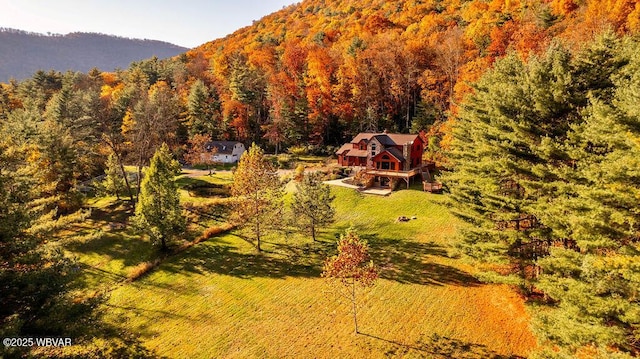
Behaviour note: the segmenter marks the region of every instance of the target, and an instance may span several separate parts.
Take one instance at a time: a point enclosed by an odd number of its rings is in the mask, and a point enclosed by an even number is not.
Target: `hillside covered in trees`
[[[80,183],[104,172],[107,156],[126,181],[125,165],[137,166],[138,176],[164,142],[180,157],[197,135],[259,144],[269,152],[296,150],[331,154],[336,146],[361,131],[425,132],[429,140],[426,156],[451,170],[443,178],[454,214],[473,226],[463,232],[461,251],[486,263],[481,279],[511,285],[531,304],[534,330],[539,340],[538,357],[578,357],[631,358],[640,354],[640,217],[638,160],[640,151],[639,70],[640,2],[632,0],[550,1],[412,0],[394,1],[307,0],[282,10],[232,34],[167,60],[147,59],[115,72],[64,73],[39,71],[27,80],[0,85],[0,214],[0,255],[8,290],[20,291],[32,277],[43,277],[62,260],[52,254],[40,254],[53,265],[35,265],[31,255],[52,228],[42,225],[56,218],[55,227],[82,216]],[[16,328],[31,325],[32,311],[48,299],[35,289],[32,297],[9,296],[2,316]],[[65,289],[62,283],[50,282],[48,292],[52,297]],[[134,186],[127,184],[130,201],[135,202]],[[8,318],[17,307],[25,315]],[[18,237],[24,245],[11,244]],[[23,269],[28,275],[14,276]]]
[[[512,51],[525,58],[542,51],[556,38],[574,50],[608,27],[619,33],[638,32],[640,9],[635,1],[600,1],[578,2],[561,0],[553,1],[376,1],[370,2],[313,0],[289,7],[227,37],[204,45],[187,53],[189,64],[202,66],[201,80],[217,94],[220,130],[241,139],[259,140],[267,139],[273,144],[290,145],[300,143],[337,144],[354,133],[365,129],[399,131],[426,129],[430,124],[446,122],[447,114],[453,114],[474,81],[499,58]]]
[[[180,54],[188,49],[160,41],[132,39],[93,33],[72,33],[64,35],[46,35],[11,29],[0,29],[0,82],[6,82],[12,79],[24,80],[30,77],[38,70],[73,71],[87,72],[94,67],[106,71],[113,71],[119,68],[127,68],[131,62],[143,60],[155,56],[159,58],[167,58]]]
[[[408,1],[360,3],[355,1],[308,0],[274,13],[225,38],[210,42],[167,61],[144,60],[125,71],[104,75],[100,97],[109,103],[122,102],[131,110],[137,99],[123,98],[123,87],[138,93],[152,86],[166,86],[181,108],[179,122],[187,134],[208,132],[214,137],[256,142],[284,148],[298,144],[337,145],[359,131],[370,130],[409,131],[430,130],[441,135],[448,132],[447,120],[452,118],[474,81],[498,59],[513,51],[524,58],[543,52],[553,40],[560,41],[573,51],[579,49],[597,34],[609,28],[618,34],[637,33],[640,28],[640,7],[633,0],[575,2],[571,0],[534,1]],[[92,67],[107,68],[93,62]],[[430,148],[437,150],[436,140]]]

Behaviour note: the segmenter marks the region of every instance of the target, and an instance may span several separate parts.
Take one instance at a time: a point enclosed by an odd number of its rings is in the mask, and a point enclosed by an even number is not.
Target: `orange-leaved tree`
[[[192,166],[200,165],[204,165],[211,176],[211,165],[215,164],[214,156],[218,151],[216,147],[210,145],[212,140],[210,135],[198,134],[194,134],[188,141],[188,146],[187,151],[184,155],[184,159]]]
[[[235,197],[232,219],[238,226],[249,229],[256,241],[256,250],[261,251],[261,239],[267,230],[280,229],[283,203],[283,186],[274,167],[264,155],[263,150],[254,143],[241,157],[233,177],[233,182],[230,193]]]
[[[352,305],[352,312],[356,335],[358,332],[356,287],[356,283],[364,287],[371,287],[375,282],[378,277],[378,270],[369,258],[367,241],[360,238],[356,231],[352,228],[348,228],[338,242],[338,255],[329,258],[325,261],[322,276],[327,278],[334,279],[332,283],[334,287],[341,295],[349,300]]]

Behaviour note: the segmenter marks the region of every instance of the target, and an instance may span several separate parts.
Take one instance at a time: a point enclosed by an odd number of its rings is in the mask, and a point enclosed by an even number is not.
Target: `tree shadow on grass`
[[[482,284],[475,277],[464,271],[451,266],[439,263],[438,258],[444,259],[449,257],[446,247],[433,243],[418,242],[408,239],[396,239],[383,237],[355,227],[361,238],[368,241],[370,258],[379,269],[381,278],[404,283],[440,286],[444,285],[475,286]],[[351,226],[343,225],[336,230],[333,234],[325,233],[322,238],[330,240],[329,242],[315,242],[316,249],[309,251],[322,262],[329,256],[337,254],[336,242],[331,239],[332,235],[336,240]],[[290,251],[295,254],[295,248]]]
[[[247,253],[226,243],[220,242],[216,245],[198,245],[184,253],[173,256],[162,268],[172,272],[187,271],[195,273],[210,272],[241,277],[320,277],[324,260],[338,252],[332,236],[337,238],[342,231],[335,233],[323,233],[321,238],[327,240],[306,243],[282,241],[263,241],[268,249],[262,253]],[[365,235],[361,236],[369,241],[371,257],[379,267],[382,278],[399,282],[426,285],[449,285],[472,286],[480,284],[473,276],[454,267],[439,263],[436,257],[447,258],[447,253],[445,248],[432,243],[424,243],[407,240],[380,238],[375,234]],[[102,232],[98,231],[88,240],[69,244],[69,250],[85,253],[92,252],[122,260],[125,266],[132,266],[144,261],[152,260],[158,257],[158,252],[151,250],[149,243],[130,233],[130,227]],[[91,219],[98,225],[105,226],[112,220],[123,224],[131,213],[129,207],[118,204],[114,204],[105,210],[97,209],[92,213]],[[254,241],[241,235],[239,231],[233,231],[237,237],[255,247]]]
[[[109,205],[106,210],[101,208],[92,208],[91,214],[77,235],[67,240],[65,246],[68,250],[78,253],[94,253],[102,255],[106,255],[113,259],[121,259],[125,261],[125,265],[129,265],[136,264],[142,260],[146,260],[149,258],[137,258],[150,246],[148,242],[142,240],[138,240],[128,222],[129,217],[133,214],[133,210],[126,203],[115,203]]]
[[[105,261],[120,260],[125,267],[135,266],[141,263],[158,259],[167,255],[167,253],[160,251],[158,246],[152,245],[149,240],[135,230],[132,226],[128,224],[128,220],[132,213],[128,206],[116,203],[109,206],[110,210],[94,209],[88,220],[93,225],[89,228],[85,227],[76,235],[65,240],[64,247],[74,253],[88,254],[92,253],[104,257]],[[202,232],[188,229],[181,237],[186,242],[192,242]],[[168,246],[173,250],[178,250],[183,242],[178,240]]]
[[[84,317],[82,321],[84,325],[78,327],[78,334],[73,335],[74,343],[83,346],[76,357],[98,357],[131,358],[166,358],[145,347],[140,337],[146,336],[148,337],[158,334],[153,332],[142,332],[134,334],[127,329],[126,326],[118,323],[126,323],[125,319],[107,322],[104,318],[108,311],[111,312],[113,307],[107,304],[107,297],[100,297],[95,299],[103,305],[96,305],[90,315]],[[120,308],[128,311],[133,310],[130,308]],[[163,313],[164,316],[170,313]]]
[[[132,205],[128,202],[123,201],[121,202],[114,202],[106,206],[106,210],[101,208],[92,207],[90,219],[91,219],[97,222],[101,222],[105,224],[112,222],[122,223],[122,224],[126,223],[129,217],[133,215],[134,209]]]
[[[68,250],[78,253],[94,253],[100,255],[107,256],[112,260],[122,260],[125,266],[132,266],[144,261],[155,259],[160,255],[159,251],[154,249],[150,243],[139,236],[126,231],[108,232],[98,229],[82,238],[75,240],[70,240],[65,246]]]
[[[406,283],[442,286],[442,285],[475,286],[482,284],[470,274],[454,267],[434,262],[434,257],[448,258],[445,248],[433,243],[424,243],[405,240],[379,239],[375,235],[366,237],[370,246],[370,255],[380,270],[380,278]]]
[[[242,278],[261,277],[281,278],[290,277],[303,277],[316,278],[321,276],[324,260],[338,252],[334,242],[320,241],[304,243],[270,242],[268,251],[250,253],[211,237],[206,245],[198,245],[164,263],[162,269],[173,273],[188,272],[201,274],[212,273],[234,276]],[[441,286],[445,285],[476,286],[482,284],[470,274],[454,267],[438,263],[436,257],[447,257],[446,249],[435,244],[401,240],[378,239],[374,236],[368,236],[371,258],[380,269],[380,278],[404,283]],[[238,238],[251,242],[239,236]]]
[[[104,357],[119,358],[162,358],[153,351],[145,347],[138,335],[131,332],[123,324],[124,320],[109,322],[105,321],[105,316],[110,309],[105,304],[109,297],[104,293],[97,293],[90,296],[83,297],[71,296],[61,296],[52,303],[50,308],[43,309],[34,320],[22,328],[24,337],[45,336],[64,338],[71,338],[74,350],[68,353],[64,347],[59,348],[53,347],[36,349],[46,351],[35,353],[29,353],[30,347],[18,348],[8,348],[9,350],[1,354],[7,357],[46,357],[75,358],[100,358]]]
[[[336,254],[337,250],[336,243],[318,240],[313,242],[297,243],[269,243],[274,247],[274,252],[279,254],[285,258],[300,263],[305,263],[309,265],[314,265],[321,267],[325,260],[332,255]]]
[[[320,265],[316,265],[286,258],[280,258],[268,253],[245,253],[227,243],[223,244],[219,242],[214,245],[217,239],[213,238],[207,241],[214,242],[196,246],[190,249],[183,254],[169,259],[159,269],[172,273],[183,273],[187,272],[201,274],[214,273],[242,278],[263,277],[277,278],[294,277],[319,277],[321,272]]]
[[[122,306],[106,303],[104,305],[109,308],[112,308],[134,313],[138,316],[145,316],[145,314],[156,315],[160,315],[164,317],[171,318],[192,319],[187,316],[167,311],[156,309],[145,309],[132,305],[126,306]]]
[[[524,359],[523,357],[517,356],[505,356],[488,349],[485,345],[465,342],[460,340],[440,336],[435,334],[425,340],[421,339],[414,344],[406,344],[398,341],[386,339],[372,334],[364,333],[358,333],[362,336],[391,344],[393,347],[384,354],[387,356],[397,356],[401,357],[406,356],[412,353],[425,357],[437,359],[483,359],[487,358],[498,359]]]

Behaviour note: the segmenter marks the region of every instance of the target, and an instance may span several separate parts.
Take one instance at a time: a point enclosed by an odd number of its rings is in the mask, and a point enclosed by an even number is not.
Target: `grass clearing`
[[[104,320],[138,335],[146,347],[161,356],[184,358],[235,357],[341,357],[345,358],[384,357],[474,358],[524,356],[534,347],[535,340],[527,328],[528,323],[522,300],[506,286],[480,284],[471,274],[473,269],[451,254],[457,229],[461,224],[438,202],[441,197],[415,190],[400,190],[386,197],[364,196],[350,189],[335,187],[337,222],[330,228],[320,231],[319,242],[314,242],[306,235],[294,233],[273,235],[263,241],[265,253],[260,254],[236,231],[215,236],[163,261],[155,270],[136,281],[115,287],[103,307],[107,313]],[[381,278],[372,289],[358,294],[361,299],[358,316],[363,334],[354,335],[348,303],[339,300],[320,274],[324,258],[336,252],[336,236],[352,225],[370,243],[372,259],[380,267]],[[123,230],[109,239],[85,237],[86,241],[68,248],[83,262],[90,263],[97,268],[124,276],[143,261],[153,260],[153,250],[149,244]],[[395,222],[398,216],[417,217],[409,222]],[[91,288],[96,283],[85,281],[86,288]]]

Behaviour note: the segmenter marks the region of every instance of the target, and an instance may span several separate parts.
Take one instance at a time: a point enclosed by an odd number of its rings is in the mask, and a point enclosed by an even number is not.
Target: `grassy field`
[[[123,281],[137,266],[158,256],[147,242],[134,235],[128,227],[109,227],[110,223],[126,219],[126,210],[106,200],[95,203],[93,216],[64,247],[77,258],[86,272],[80,285],[86,290],[109,288],[109,299],[103,304],[104,320],[110,327],[135,334],[146,348],[159,356],[186,358],[297,357],[332,358],[421,357],[444,358],[524,357],[535,346],[522,300],[506,286],[480,284],[471,274],[474,269],[455,256],[455,233],[460,225],[439,202],[442,197],[414,189],[398,191],[387,197],[364,196],[350,189],[332,188],[336,198],[337,222],[330,228],[322,231],[319,242],[313,242],[306,235],[292,232],[272,235],[264,241],[265,253],[259,254],[240,232],[229,232],[200,243],[165,259],[149,274],[131,282]],[[335,253],[336,236],[351,225],[370,243],[372,259],[379,266],[381,278],[372,289],[360,292],[359,322],[362,334],[354,334],[349,308],[320,276],[323,258]],[[417,217],[409,222],[395,222],[398,216]],[[228,182],[228,178],[210,179],[201,178],[197,180]],[[194,180],[182,178],[182,185]],[[186,193],[182,200],[190,200]]]

